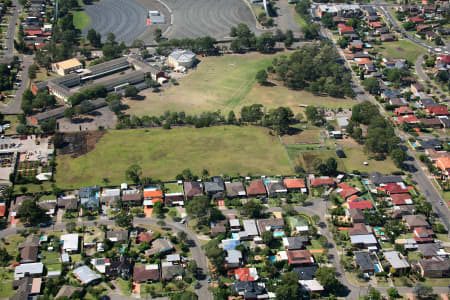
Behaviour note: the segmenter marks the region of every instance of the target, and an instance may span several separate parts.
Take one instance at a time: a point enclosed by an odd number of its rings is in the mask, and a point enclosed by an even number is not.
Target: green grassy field
[[[5,282],[0,282],[0,298],[9,298],[13,296],[16,292],[17,291],[13,289],[13,282],[11,281],[3,281]]]
[[[190,70],[187,76],[179,80],[179,85],[166,88],[160,93],[154,93],[150,91],[141,93],[147,97],[142,101],[130,100],[124,102],[129,106],[128,113],[138,115],[160,115],[167,111],[184,111],[189,114],[220,110],[225,113],[233,109],[237,114],[243,106],[258,103],[270,108],[281,106],[289,106],[295,113],[303,110],[298,104],[319,105],[331,108],[349,108],[354,104],[352,100],[317,96],[305,91],[292,91],[281,85],[271,86],[262,86],[255,82],[255,76],[258,71],[270,65],[273,59],[280,55],[267,55],[256,53],[236,54],[213,57],[198,57],[201,61],[195,70]]]
[[[86,13],[84,10],[76,10],[78,11],[73,11],[73,23],[75,27],[76,28],[80,30],[84,29],[86,27],[90,24],[90,18]]]
[[[293,173],[288,161],[287,156],[277,136],[270,136],[267,129],[256,127],[249,127],[221,126],[200,129],[190,128],[180,128],[168,130],[159,129],[110,131],[103,136],[93,151],[75,159],[67,155],[57,157],[57,171],[55,177],[58,187],[71,188],[89,185],[100,184],[104,178],[108,178],[112,184],[119,184],[125,181],[125,171],[131,164],[139,164],[142,168],[144,175],[156,179],[168,180],[172,179],[184,169],[189,168],[196,174],[200,175],[203,169],[208,169],[210,174],[218,175],[223,174],[233,175],[239,174],[289,174]]]
[[[426,53],[425,49],[419,46],[408,40],[400,40],[393,42],[385,42],[380,46],[376,46],[376,48],[384,57],[389,58],[405,58],[410,62],[414,63],[418,57]]]

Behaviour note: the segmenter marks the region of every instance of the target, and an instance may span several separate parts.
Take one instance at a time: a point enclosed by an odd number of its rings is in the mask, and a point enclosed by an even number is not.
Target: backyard
[[[332,108],[347,108],[353,106],[353,99],[341,99],[324,96],[317,96],[305,91],[294,91],[278,85],[272,86],[262,86],[256,83],[255,76],[258,71],[270,65],[273,59],[280,55],[267,55],[256,53],[249,54],[236,54],[213,57],[204,57],[195,69],[189,71],[187,76],[179,80],[179,85],[172,86],[165,88],[160,93],[144,92],[145,100],[131,100],[124,102],[129,106],[128,113],[138,115],[160,115],[167,111],[183,111],[189,114],[220,110],[226,113],[233,109],[237,114],[243,106],[258,103],[268,107],[289,106],[295,113],[301,111],[300,104],[313,105],[319,105]]]
[[[65,188],[72,188],[97,184],[108,178],[110,184],[119,184],[126,181],[125,171],[130,165],[137,164],[141,166],[144,176],[164,180],[173,180],[183,169],[190,168],[194,174],[200,175],[203,169],[207,169],[210,174],[218,175],[225,174],[232,175],[243,174],[293,174],[288,159],[278,137],[269,135],[269,130],[263,128],[247,126],[243,127],[227,126],[200,128],[179,128],[168,130],[159,129],[110,131],[103,136],[92,151],[75,159],[68,155],[61,155],[57,157],[57,170],[55,177],[58,187]]]

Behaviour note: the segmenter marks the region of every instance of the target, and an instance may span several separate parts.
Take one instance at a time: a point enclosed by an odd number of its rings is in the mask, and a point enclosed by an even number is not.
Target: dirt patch
[[[405,50],[403,48],[397,47],[396,50],[400,52],[403,52]]]
[[[71,154],[72,158],[75,158],[85,154],[93,150],[96,144],[102,137],[107,131],[93,131],[85,132],[69,133],[65,133],[63,137],[64,143],[62,147],[59,151],[61,155]]]

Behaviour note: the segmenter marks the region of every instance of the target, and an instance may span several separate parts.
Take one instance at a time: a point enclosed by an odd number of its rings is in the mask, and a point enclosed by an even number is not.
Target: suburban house
[[[183,280],[184,270],[182,266],[178,264],[174,264],[171,262],[162,262],[161,265],[161,279],[164,281],[179,280]]]
[[[221,234],[223,234],[227,232],[226,225],[227,221],[226,220],[222,220],[215,223],[211,223],[211,233],[212,237],[215,237]]]
[[[348,184],[344,182],[338,184],[338,188],[336,191],[342,198],[346,200],[351,196],[359,194],[360,190],[351,186]]]
[[[304,236],[297,236],[295,237],[283,237],[282,239],[284,248],[287,250],[299,250],[304,249],[306,244],[309,243],[309,238]]]
[[[145,242],[150,244],[152,242],[153,238],[153,232],[151,231],[147,231],[145,232],[140,232],[136,237],[136,243],[139,244]]]
[[[39,276],[43,274],[44,268],[44,264],[40,262],[35,262],[37,263],[33,263],[21,264],[15,267],[14,275],[14,279],[16,280],[22,278],[26,276],[31,276],[31,277],[35,276]]]
[[[163,203],[163,191],[157,187],[148,187],[150,188],[145,188],[143,191],[143,199],[144,197],[143,205],[145,206],[152,207],[155,203],[159,202]]]
[[[150,249],[146,250],[145,253],[149,257],[154,255],[157,253],[166,253],[171,252],[174,248],[170,241],[169,241],[166,239],[160,238],[153,241]]]
[[[382,253],[387,261],[388,261],[389,265],[397,271],[402,271],[407,270],[410,266],[407,260],[397,251],[387,251]]]
[[[268,297],[265,287],[266,286],[262,283],[258,283],[254,281],[235,281],[230,287],[233,292],[237,293],[237,294],[245,299],[267,299]]]
[[[119,202],[121,198],[121,190],[119,189],[105,189],[102,191],[101,198],[101,202],[110,206],[114,206],[118,200]]]
[[[359,267],[363,272],[368,274],[371,275],[375,273],[375,266],[373,258],[374,254],[369,253],[369,252],[362,251],[360,252],[355,252],[354,255],[354,261],[355,265]]]
[[[79,189],[78,196],[79,194],[80,202],[81,206],[90,209],[94,209],[99,207],[100,205],[99,192],[99,188],[98,186],[95,186],[91,187],[86,187]]]
[[[127,241],[128,239],[128,230],[118,230],[114,231],[107,231],[106,234],[106,239],[107,239],[113,242],[120,242]]]
[[[283,182],[288,191],[292,191],[304,193],[307,193],[307,188],[303,179],[299,178],[285,178]]]
[[[78,208],[78,199],[73,196],[66,196],[58,198],[57,203],[57,207],[62,209],[69,210],[77,210]]]
[[[346,214],[347,218],[349,218],[352,223],[364,223],[365,218],[364,217],[363,211],[359,208],[350,208],[346,210]]]
[[[260,234],[261,234],[266,231],[274,231],[283,230],[285,223],[284,224],[284,219],[280,218],[274,218],[272,219],[258,219],[257,222],[258,227]]]
[[[244,197],[246,196],[246,193],[244,185],[243,186],[242,182],[238,181],[239,182],[225,182],[227,197],[231,198]]]
[[[311,254],[308,250],[288,250],[287,253],[289,265],[293,266],[294,265],[309,265],[314,263],[314,259]]]
[[[445,278],[450,276],[450,259],[445,259],[436,257],[436,258],[420,260],[417,265],[418,268],[421,275],[421,276],[425,277],[436,278]]]
[[[60,236],[60,240],[63,242],[62,247],[63,251],[67,253],[75,253],[79,251],[79,235],[77,234],[68,234]]]
[[[324,176],[318,178],[314,178],[316,177],[310,175],[310,186],[314,188],[317,187],[331,187],[335,186],[335,184],[334,179],[330,177]]]
[[[413,236],[414,240],[418,243],[429,243],[434,241],[434,233],[431,229],[423,227],[415,227],[413,233],[414,234]]]
[[[415,228],[421,227],[428,228],[430,227],[425,216],[423,215],[405,215],[404,217],[403,215],[403,220],[410,231],[414,231]]]
[[[227,257],[226,255],[225,260],[226,268],[229,269],[236,268],[240,267],[243,261],[243,259],[242,252],[238,250],[234,249],[228,249],[227,251],[226,249]]]
[[[362,248],[366,248],[370,250],[374,250],[377,249],[377,241],[375,236],[371,233],[370,232],[364,224],[360,223],[355,223],[357,224],[353,224],[353,227],[348,231],[349,237],[350,235],[351,244],[356,247]]]
[[[20,254],[21,260],[20,258],[20,263],[33,263],[37,261],[39,249],[37,246],[30,246],[28,245],[21,249]]]
[[[123,190],[122,193],[122,201],[123,205],[128,206],[138,206],[142,204],[142,195],[140,190],[136,189],[131,189],[129,190]]]
[[[184,194],[181,192],[178,192],[174,193],[165,193],[164,202],[166,206],[178,206],[176,205],[183,206],[184,204]]]
[[[135,265],[133,271],[133,280],[135,283],[139,283],[156,282],[160,280],[160,277],[159,268],[158,264],[152,264],[150,265]]]
[[[443,180],[447,180],[449,178],[450,170],[450,157],[439,157],[436,161],[436,165],[442,172],[442,178]]]
[[[265,186],[262,180],[253,180],[255,181],[251,181],[249,186],[246,187],[247,196],[250,197],[259,197],[264,196],[266,195],[266,191]]]
[[[204,181],[205,192],[209,195],[211,195],[211,196],[217,193],[224,192],[225,190],[225,186],[223,180],[220,176],[214,176],[208,181]]]
[[[199,196],[203,195],[203,188],[202,183],[195,181],[185,181],[184,184],[184,189],[185,199],[188,200],[189,200],[196,196]]]
[[[278,195],[282,195],[287,193],[287,190],[283,182],[281,181],[269,181],[265,183],[268,196],[269,197],[274,198],[278,196]]]
[[[236,280],[241,281],[257,281],[259,278],[256,268],[239,268],[234,270],[234,275]]]

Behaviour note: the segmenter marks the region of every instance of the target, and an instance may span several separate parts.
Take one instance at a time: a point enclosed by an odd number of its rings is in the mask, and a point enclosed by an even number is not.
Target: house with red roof
[[[4,203],[0,203],[0,217],[5,217],[6,211],[6,204]]]
[[[395,108],[395,115],[400,116],[404,115],[413,114],[413,110],[408,106],[403,106]]]
[[[369,209],[367,210],[371,210],[373,209],[373,205],[371,201],[369,200],[353,200],[355,201],[351,201],[347,202],[347,204],[349,209],[354,209],[358,208],[362,210]]]
[[[439,60],[447,64],[450,64],[450,55],[440,55],[438,56],[438,60]]]
[[[233,272],[236,279],[236,280],[243,281],[257,281],[259,278],[256,268],[237,268],[239,269],[230,270]]]
[[[426,110],[428,115],[433,116],[445,116],[449,115],[449,113],[447,107],[443,106],[436,106],[432,107],[428,107]]]
[[[420,120],[414,115],[410,114],[410,115],[401,116],[393,117],[392,120],[396,125],[400,125],[404,123],[411,124],[416,124],[420,123]]]
[[[322,187],[326,186],[328,187],[335,186],[335,183],[333,178],[329,177],[322,177],[316,178],[314,177],[310,179],[310,186],[313,187]]]
[[[433,242],[434,240],[434,234],[433,230],[423,227],[418,227],[414,229],[413,233],[414,235],[413,236],[414,240],[418,243],[426,243]]]
[[[298,191],[304,193],[308,192],[307,191],[306,185],[304,180],[300,178],[288,178],[284,179],[284,184],[288,190],[289,191]]]
[[[342,24],[338,24],[338,30],[340,35],[342,35],[348,33],[353,33],[354,31],[353,27],[352,26],[348,26],[341,23]]]
[[[409,17],[407,18],[409,22],[410,21],[417,25],[417,24],[421,24],[424,23],[424,19],[420,17]]]
[[[442,172],[444,179],[449,177],[450,171],[450,157],[439,157],[436,161],[436,165]]]
[[[343,199],[347,200],[350,196],[357,195],[360,191],[360,190],[353,187],[346,183],[339,183],[338,186],[339,188],[335,191],[338,192]]]
[[[157,202],[162,202],[163,204],[163,191],[158,188],[153,188],[144,189],[143,193],[144,201],[144,206],[152,206]]]
[[[246,190],[247,196],[251,197],[266,196],[266,191],[265,186],[262,180],[253,180],[255,181],[251,181],[249,186],[246,187]]]
[[[375,21],[373,22],[369,22],[369,26],[371,29],[375,29],[383,27],[382,23],[379,21]]]
[[[412,198],[410,194],[404,193],[400,194],[394,194],[390,195],[390,199],[391,198],[394,205],[396,206],[405,205],[409,205],[413,204]]]
[[[41,36],[42,34],[42,30],[24,30],[24,34],[27,36]]]
[[[307,265],[312,264],[314,263],[314,259],[310,252],[307,250],[290,250],[286,251],[288,258],[289,265]]]
[[[407,188],[396,183],[389,183],[384,186],[383,187],[386,192],[388,195],[399,194],[409,194],[409,190]]]

